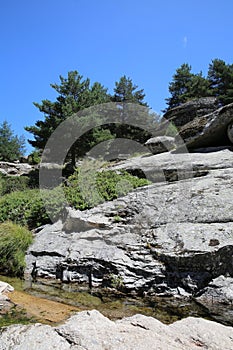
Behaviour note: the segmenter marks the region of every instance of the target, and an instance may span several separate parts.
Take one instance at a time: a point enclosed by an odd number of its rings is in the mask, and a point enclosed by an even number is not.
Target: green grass
[[[25,253],[28,247],[32,242],[32,235],[30,231],[25,228],[11,222],[7,222],[0,224],[0,273],[19,277],[23,275],[23,271],[25,267]]]

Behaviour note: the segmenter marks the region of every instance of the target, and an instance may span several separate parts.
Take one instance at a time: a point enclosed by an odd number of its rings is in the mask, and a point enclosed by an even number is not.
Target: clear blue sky
[[[212,59],[219,58],[233,64],[233,47],[232,43],[233,33],[233,0],[216,1],[212,0],[117,0],[0,0],[0,48],[1,60],[0,71],[1,83],[0,106],[0,122],[7,120],[18,135],[24,134],[29,139],[31,134],[24,131],[24,126],[33,124],[44,117],[32,103],[46,99],[55,100],[56,95],[49,83],[59,83],[59,75],[66,76],[68,71],[77,70],[85,77],[89,77],[92,83],[98,81],[112,92],[115,82],[124,74],[130,77],[146,94],[146,100],[154,110],[160,112],[165,106],[165,98],[169,97],[168,86],[176,69],[183,63],[188,62],[196,73],[202,70],[205,75]]]

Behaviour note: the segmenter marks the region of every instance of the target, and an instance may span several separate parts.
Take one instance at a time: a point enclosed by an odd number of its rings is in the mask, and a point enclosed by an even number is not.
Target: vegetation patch
[[[27,227],[32,229],[51,222],[51,218],[54,222],[61,216],[66,203],[77,210],[84,210],[95,206],[105,201],[110,201],[124,195],[138,187],[147,185],[150,183],[148,180],[139,178],[131,175],[124,171],[117,173],[113,171],[92,172],[91,168],[85,168],[85,171],[77,170],[73,175],[69,177],[65,184],[52,190],[26,189],[22,191],[14,191],[6,194],[0,198],[0,222],[10,221]]]
[[[68,181],[69,185],[65,188],[65,192],[67,200],[70,206],[74,207],[76,209],[82,210],[90,208],[95,206],[105,201],[110,201],[117,198],[125,195],[134,189],[138,187],[144,186],[151,183],[146,179],[141,179],[135,176],[131,175],[125,171],[122,171],[118,173],[114,171],[110,171],[96,172],[90,168],[91,169],[86,168],[85,172],[78,169],[75,174],[69,177]]]
[[[30,231],[25,228],[11,222],[7,222],[0,224],[0,273],[6,274],[8,275],[21,277],[23,275],[23,271],[25,267],[25,253],[27,249],[32,242],[32,235]]]

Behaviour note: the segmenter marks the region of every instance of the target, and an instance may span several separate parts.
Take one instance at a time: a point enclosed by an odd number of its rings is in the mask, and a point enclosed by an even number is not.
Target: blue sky
[[[165,106],[165,98],[169,97],[168,86],[176,69],[183,63],[188,62],[196,73],[202,70],[205,75],[212,59],[219,58],[233,64],[233,28],[232,23],[233,1],[197,0],[193,1],[185,0],[117,0],[0,0],[0,45],[1,61],[0,70],[1,82],[0,105],[0,122],[7,120],[18,135],[24,134],[26,138],[31,138],[30,134],[24,131],[24,126],[33,124],[44,117],[32,103],[46,99],[55,100],[56,96],[55,91],[50,87],[50,83],[59,83],[59,75],[66,76],[68,71],[77,70],[85,77],[89,77],[92,83],[98,81],[112,92],[115,82],[123,75],[129,76],[146,94],[146,100],[155,111],[160,112]]]

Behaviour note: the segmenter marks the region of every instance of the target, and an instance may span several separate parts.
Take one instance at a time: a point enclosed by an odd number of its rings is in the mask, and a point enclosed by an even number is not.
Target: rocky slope
[[[15,325],[0,330],[0,350],[29,350],[33,349],[40,350],[49,349],[68,350],[101,350],[105,349],[112,350],[146,350],[151,349],[182,350],[199,349],[220,350],[218,349],[231,350],[233,347],[233,329],[210,321],[196,318],[187,318],[170,325],[165,325],[154,318],[137,315],[114,322],[105,317],[98,312],[94,310],[81,312],[73,316],[62,325],[56,327],[52,327],[40,324],[30,325],[32,326]]]

